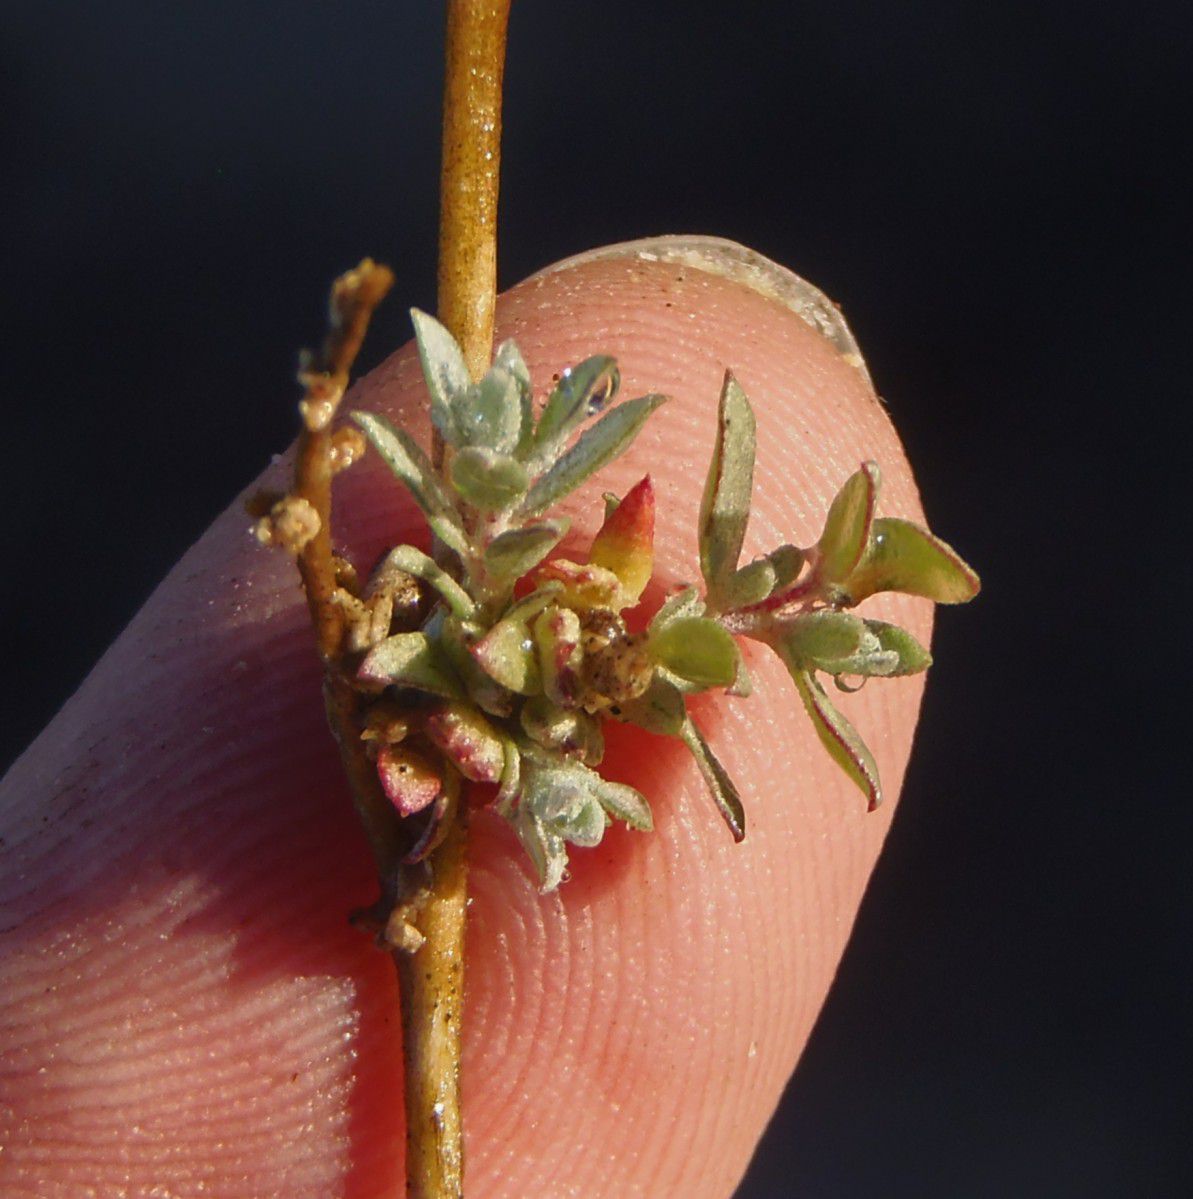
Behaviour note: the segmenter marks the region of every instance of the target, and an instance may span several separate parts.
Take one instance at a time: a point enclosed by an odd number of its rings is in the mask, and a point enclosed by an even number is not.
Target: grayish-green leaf
[[[534,771],[529,785],[523,796],[523,801],[542,822],[545,828],[571,843],[586,848],[595,847],[603,838],[608,822],[582,767],[573,762],[559,767]]]
[[[601,838],[591,842],[581,841],[571,834],[577,827],[590,828],[589,805],[595,803],[599,809],[641,831],[649,831],[653,824],[648,803],[634,788],[605,779],[601,775],[578,762],[571,760],[557,764],[536,765],[533,771],[533,784],[528,793],[527,802],[548,828],[575,844],[595,845]]]
[[[593,782],[595,797],[600,805],[609,816],[623,822],[631,828],[640,831],[652,831],[653,821],[651,810],[645,797],[633,787],[596,776]]]
[[[574,446],[559,458],[552,467],[533,484],[522,506],[522,516],[534,516],[558,501],[582,484],[589,476],[609,463],[627,449],[650,415],[667,397],[654,394],[628,401],[608,412],[594,425],[584,432]]]
[[[567,840],[581,848],[593,848],[600,844],[609,825],[609,818],[597,800],[592,797],[580,810],[569,825]]]
[[[541,678],[535,644],[527,624],[521,620],[505,618],[493,625],[481,639],[470,647],[474,659],[488,676],[508,690],[525,695],[533,694],[541,690]]]
[[[413,546],[403,544],[391,550],[384,560],[382,569],[394,569],[424,581],[437,591],[454,614],[464,620],[471,619],[475,610],[475,604],[463,587],[430,557]]]
[[[462,393],[470,386],[472,381],[460,347],[447,329],[431,315],[413,308],[411,314],[425,379],[430,397],[431,422],[449,444],[459,444],[459,434],[453,420],[452,401],[456,395]]]
[[[802,614],[783,624],[780,637],[788,654],[795,660],[805,663],[815,663],[845,659],[857,652],[866,630],[862,619],[849,613],[830,610],[822,610]]]
[[[513,376],[504,369],[493,366],[478,383],[471,385],[452,399],[452,412],[461,445],[483,447],[505,454],[513,451],[518,444],[522,418],[519,387]]]
[[[692,682],[656,663],[655,670],[656,677],[683,695],[697,694],[708,689],[701,685]]]
[[[711,597],[716,601],[740,557],[750,510],[756,445],[755,418],[747,397],[731,373],[726,371],[719,403],[717,433],[701,503],[698,528],[700,564]]]
[[[607,711],[610,716],[620,721],[634,724],[654,734],[676,736],[681,732],[686,715],[685,702],[679,689],[655,672],[645,693],[633,699],[619,703]]]
[[[869,596],[882,591],[896,591],[928,598],[938,603],[953,604],[967,602],[979,593],[980,581],[976,573],[950,546],[922,527],[912,522],[896,518],[880,518],[874,522],[869,548],[861,562],[844,583],[844,589],[853,603],[858,603]]]
[[[463,698],[462,689],[448,658],[437,642],[429,639],[425,633],[413,632],[393,635],[381,642],[368,653],[358,669],[358,678],[363,682],[380,686],[389,685],[413,688],[450,699]]]
[[[855,675],[865,677],[888,676],[896,672],[900,659],[897,651],[884,645],[878,635],[870,629],[869,623],[851,614],[838,611],[819,611],[802,615],[783,625],[781,635],[771,635],[771,640],[782,640],[786,657],[811,669],[822,670],[834,676]]]
[[[882,651],[894,654],[897,660],[895,667],[888,673],[891,677],[911,675],[925,670],[932,665],[931,655],[911,633],[896,625],[876,620],[865,620],[869,632],[876,637]]]
[[[520,578],[545,558],[565,535],[570,525],[570,519],[562,518],[506,531],[493,540],[485,550],[484,563],[490,575],[501,580],[514,580]]]
[[[746,698],[753,694],[753,684],[752,679],[739,646],[737,673],[733,683],[727,690],[726,694],[737,697]]]
[[[482,639],[483,631],[479,625],[450,617],[442,622],[441,641],[455,671],[462,681],[468,695],[481,709],[489,714],[501,717],[510,715],[513,708],[513,694],[483,670],[471,651],[471,647]]]
[[[515,452],[518,459],[524,459],[533,441],[534,421],[531,377],[528,368],[516,343],[511,339],[501,343],[495,353],[493,366],[503,370],[513,378],[517,387],[519,414],[519,429]]]
[[[740,665],[740,654],[734,637],[714,620],[701,617],[682,617],[670,621],[650,634],[648,645],[651,656],[671,673],[702,689],[732,686],[737,678]]]
[[[873,810],[881,803],[882,795],[877,766],[870,752],[852,725],[833,705],[815,677],[807,670],[788,662],[790,673],[820,740],[830,755],[866,796],[869,809]]]
[[[521,779],[521,753],[515,741],[509,737],[503,737],[504,766],[497,795],[494,802],[499,812],[508,818],[509,814],[509,806],[518,795]]]
[[[726,582],[721,593],[720,605],[725,611],[741,608],[760,602],[775,593],[784,590],[796,581],[805,560],[803,552],[793,545],[782,545],[767,555],[752,562],[733,573]]]
[[[556,581],[551,581],[511,604],[502,615],[503,620],[516,621],[527,623],[549,604],[555,600],[563,589],[563,585]]]
[[[523,746],[520,795],[516,801],[502,801],[498,810],[510,820],[534,862],[545,891],[553,889],[562,880],[567,863],[566,842],[589,848],[600,843],[611,818],[622,820],[635,829],[648,830],[653,826],[648,802],[633,787],[603,779],[599,774],[575,760],[561,760],[528,744]]]
[[[620,377],[615,359],[607,355],[596,355],[566,370],[549,396],[538,424],[534,439],[534,459],[541,467],[550,464],[573,431],[588,418],[604,410],[612,400],[619,386]]]
[[[519,716],[522,728],[531,739],[544,748],[556,751],[565,756],[575,757],[591,767],[600,763],[604,752],[604,740],[599,719],[578,708],[562,708],[543,695],[529,697],[522,706]]]
[[[695,586],[688,586],[668,598],[660,607],[650,622],[649,631],[652,636],[660,631],[671,621],[678,619],[703,616],[706,607]]]
[[[466,550],[467,542],[454,503],[440,482],[434,469],[422,450],[404,430],[395,427],[385,418],[371,413],[355,412],[353,418],[398,479],[405,485],[426,517],[433,531],[448,548],[462,554]]]
[[[450,475],[453,486],[467,502],[484,511],[496,511],[509,507],[523,497],[529,481],[526,468],[514,458],[480,446],[470,446],[458,451],[452,458],[450,464]]]
[[[530,810],[524,802],[520,802],[509,815],[510,823],[530,858],[540,882],[540,888],[545,894],[554,891],[563,880],[567,865],[567,851],[563,839],[546,828],[543,821]]]
[[[736,842],[741,842],[745,835],[745,813],[738,791],[724,767],[716,757],[695,724],[688,717],[680,730],[681,738],[693,756],[716,805]]]
[[[817,570],[820,578],[829,583],[842,583],[858,565],[868,544],[880,478],[877,464],[868,460],[847,480],[831,504],[822,535],[817,546],[818,555]]]

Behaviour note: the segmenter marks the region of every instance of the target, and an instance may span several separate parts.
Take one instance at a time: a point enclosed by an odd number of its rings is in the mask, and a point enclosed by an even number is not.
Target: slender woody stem
[[[447,12],[438,287],[439,318],[458,340],[473,379],[482,377],[491,360],[496,287],[496,225],[501,117],[501,91],[510,0],[448,0]],[[424,942],[414,952],[395,950],[403,1014],[407,1134],[406,1151],[406,1192],[413,1199],[459,1199],[463,1193],[463,1146],[459,1080],[464,971],[464,938],[467,892],[467,802],[458,799],[445,839],[425,863],[429,876],[417,905],[417,925]],[[435,432],[432,460],[442,468],[445,446]]]
[[[337,584],[331,536],[332,481],[335,470],[333,422],[373,312],[393,285],[392,271],[367,259],[337,279],[330,295],[328,335],[320,352],[305,361],[299,375],[306,391],[300,405],[302,424],[296,453],[293,495],[311,505],[318,522],[315,533],[298,552],[297,561],[325,673],[325,700],[330,727],[337,740],[355,804],[382,878],[405,850],[404,838],[391,806],[382,793],[355,723],[360,698],[339,672],[344,630],[343,610],[333,600]]]
[[[446,67],[443,115],[438,290],[439,318],[458,340],[473,378],[478,380],[490,365],[496,293],[496,230],[499,181],[502,83],[510,0],[449,0],[446,39]]]

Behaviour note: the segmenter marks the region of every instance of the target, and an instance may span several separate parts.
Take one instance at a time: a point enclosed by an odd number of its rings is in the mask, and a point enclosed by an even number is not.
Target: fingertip
[[[196,1179],[235,1194],[236,1178],[270,1179],[299,1128],[310,1151],[285,1174],[294,1195],[380,1191],[396,1166],[393,985],[340,915],[361,901],[369,870],[319,711],[317,671],[299,589],[287,562],[254,548],[239,508],[228,511],[171,576],[8,786],[35,869],[52,870],[54,887],[28,893],[9,968],[47,986],[38,1010],[38,1053],[75,1030],[92,1055],[85,1078],[61,1054],[36,1083],[62,1143],[121,1185]],[[710,697],[697,710],[703,730],[743,791],[749,822],[745,843],[735,846],[683,747],[613,730],[609,769],[650,796],[657,816],[653,834],[613,833],[600,848],[575,855],[574,877],[556,896],[541,896],[510,832],[489,813],[475,823],[466,1070],[472,1194],[727,1196],[737,1182],[807,1036],[830,981],[891,814],[889,804],[873,815],[817,745],[781,666],[759,646],[746,647],[755,698]],[[534,276],[501,298],[498,336],[517,338],[541,393],[564,367],[600,350],[620,358],[624,394],[670,393],[629,454],[569,502],[576,539],[589,540],[603,518],[600,490],[624,493],[649,471],[656,496],[656,574],[667,585],[696,577],[695,524],[723,373],[731,367],[758,411],[759,459],[746,559],[784,542],[811,543],[835,488],[867,457],[883,463],[888,512],[918,515],[910,469],[838,317],[800,287],[788,295],[748,251],[650,245],[599,251]],[[425,538],[417,512],[379,462],[367,460],[340,479],[338,538],[366,570],[386,545]],[[849,712],[874,750],[893,796],[909,751],[921,683],[908,679],[849,698]],[[409,345],[361,383],[349,401],[425,429],[422,372]],[[928,604],[884,596],[874,609],[926,639]],[[199,967],[246,951],[268,957],[268,980]],[[120,988],[139,979],[141,1034],[130,1036]],[[142,1112],[159,1116],[152,1147],[140,1148],[127,1129]],[[86,1090],[97,1111],[86,1127],[71,1117],[70,1097]],[[178,985],[204,1020],[177,1028]],[[116,1079],[137,1085],[122,1109],[101,1094]],[[159,1112],[155,1078],[186,1098]],[[264,896],[271,906],[266,936],[249,910]],[[62,965],[54,945],[78,943],[79,963]],[[171,940],[162,942],[146,913],[166,913]],[[42,1149],[28,1142],[9,1147],[28,1164]],[[114,999],[101,1009],[93,1002],[96,976]],[[238,1136],[236,1112],[250,1112],[253,1136]],[[206,1123],[183,1129],[198,1095]],[[81,803],[102,837],[77,825]],[[206,956],[187,952],[198,929]],[[190,1157],[171,1165],[180,1137]]]

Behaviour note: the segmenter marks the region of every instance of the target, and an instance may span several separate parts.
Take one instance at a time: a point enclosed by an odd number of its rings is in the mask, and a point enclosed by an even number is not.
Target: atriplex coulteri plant
[[[977,574],[950,547],[916,523],[876,513],[881,478],[876,463],[866,462],[841,485],[814,546],[781,545],[744,566],[739,562],[750,509],[755,455],[755,417],[748,399],[730,372],[725,377],[698,523],[700,583],[683,586],[632,632],[625,613],[639,605],[652,573],[655,498],[649,475],[621,497],[606,493],[604,522],[581,560],[552,556],[568,532],[568,519],[552,514],[556,504],[627,449],[665,397],[654,393],[618,403],[619,373],[614,359],[598,354],[565,371],[541,404],[517,345],[503,342],[484,377],[473,383],[457,342],[436,319],[415,310],[413,319],[435,430],[447,451],[438,470],[409,433],[376,414],[356,412],[352,418],[424,514],[432,536],[429,550],[402,544],[384,554],[362,586],[349,568],[342,570],[335,600],[345,614],[349,683],[361,698],[356,729],[390,805],[409,829],[403,861],[416,864],[437,846],[457,802],[458,779],[473,784],[474,801],[489,803],[508,821],[529,856],[543,891],[553,891],[566,877],[569,846],[594,847],[614,820],[643,831],[653,827],[649,800],[633,788],[601,776],[605,721],[615,720],[678,739],[689,749],[735,841],[747,834],[743,798],[693,719],[688,697],[713,690],[744,698],[752,692],[737,639],[751,638],[779,655],[823,745],[874,808],[882,801],[878,767],[858,733],[832,703],[821,677],[851,691],[872,677],[891,678],[924,671],[931,656],[907,630],[851,611],[874,593],[897,590],[946,604],[968,601],[979,591]],[[283,503],[262,525],[262,535],[300,548],[282,526],[296,514]]]

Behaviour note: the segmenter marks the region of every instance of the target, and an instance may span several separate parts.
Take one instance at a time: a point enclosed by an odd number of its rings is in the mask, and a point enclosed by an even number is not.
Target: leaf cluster
[[[414,580],[424,598],[414,624],[368,623],[355,668],[356,685],[374,697],[366,727],[383,787],[401,816],[425,823],[414,855],[429,853],[449,812],[443,780],[450,770],[491,791],[491,800],[521,840],[546,891],[566,877],[568,846],[594,847],[614,819],[644,831],[653,826],[649,802],[632,787],[602,777],[603,723],[610,718],[679,739],[689,750],[734,838],[746,835],[742,797],[691,716],[689,697],[714,689],[744,697],[752,692],[737,638],[752,638],[779,654],[826,749],[876,806],[881,796],[877,767],[859,735],[828,698],[820,674],[851,690],[870,677],[896,677],[925,669],[931,658],[907,631],[848,610],[879,590],[905,591],[941,602],[961,602],[977,592],[977,576],[949,547],[917,524],[875,515],[880,473],[869,461],[847,480],[830,507],[821,538],[810,548],[785,545],[741,566],[753,484],[756,422],[747,397],[729,374],[720,399],[717,433],[699,514],[701,587],[687,585],[665,601],[642,632],[630,632],[623,613],[639,603],[653,566],[654,493],[648,476],[623,497],[606,495],[606,519],[583,561],[551,556],[569,529],[566,519],[549,515],[552,507],[625,450],[665,397],[653,394],[617,403],[620,379],[614,359],[598,354],[565,371],[538,410],[525,360],[512,340],[500,346],[485,377],[473,382],[454,339],[432,316],[412,314],[435,427],[447,450],[444,470],[437,470],[408,433],[371,413],[353,414],[369,440],[422,510],[435,537],[431,554],[405,544],[389,551],[373,578]]]
[[[775,651],[783,662],[824,747],[866,796],[871,809],[882,801],[881,785],[874,758],[853,726],[831,701],[817,674],[829,675],[841,691],[855,690],[871,677],[894,677],[918,673],[932,664],[930,654],[909,632],[886,622],[861,618],[848,610],[880,591],[897,591],[952,605],[974,598],[980,587],[978,576],[951,547],[917,523],[875,515],[881,480],[878,464],[868,461],[847,479],[831,503],[820,538],[812,547],[781,546],[745,566],[738,566],[749,513],[756,446],[755,420],[748,399],[730,372],[726,374],[719,406],[717,435],[699,515],[700,562],[709,602],[725,628],[758,641]]]

